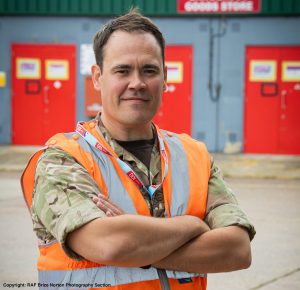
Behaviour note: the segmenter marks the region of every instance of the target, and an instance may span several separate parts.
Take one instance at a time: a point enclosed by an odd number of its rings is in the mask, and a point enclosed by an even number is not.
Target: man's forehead
[[[108,40],[112,38],[125,37],[143,36],[149,36],[155,40],[156,40],[155,36],[151,33],[147,31],[141,30],[125,31],[127,30],[117,29],[119,30],[115,30],[110,36]]]
[[[142,63],[151,65],[160,65],[160,62],[162,62],[162,58],[161,49],[157,41],[154,36],[150,33],[146,32],[141,32],[131,33],[119,30],[113,33],[104,48],[103,61],[107,63],[107,61],[119,64],[126,64],[133,60],[137,60]]]
[[[128,47],[130,48],[133,45],[137,43],[150,47],[150,46],[161,53],[161,49],[160,45],[158,41],[152,33],[143,31],[142,30],[138,30],[131,32],[129,32],[121,30],[115,30],[110,36],[103,48],[105,51],[109,46],[109,50],[116,48],[116,49],[120,49]]]

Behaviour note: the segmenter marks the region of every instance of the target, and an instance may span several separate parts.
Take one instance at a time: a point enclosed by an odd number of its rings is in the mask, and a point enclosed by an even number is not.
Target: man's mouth
[[[134,97],[128,97],[126,98],[121,98],[121,101],[135,101],[146,102],[150,100],[148,98]]]

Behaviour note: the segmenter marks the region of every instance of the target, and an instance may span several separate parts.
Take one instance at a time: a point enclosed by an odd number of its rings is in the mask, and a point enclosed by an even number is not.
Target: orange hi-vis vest
[[[193,289],[206,290],[206,274],[191,273],[159,269],[152,267],[148,269],[124,267],[107,266],[86,260],[77,261],[67,256],[57,241],[46,245],[41,242],[39,244],[40,255],[38,259],[39,283],[40,289],[108,289],[133,290],[168,289],[177,290],[184,289],[189,290]],[[207,194],[210,175],[210,157],[204,144],[194,140],[186,134],[178,134],[162,131],[156,125],[156,129],[162,137],[168,159],[168,172],[162,184],[167,217],[182,215],[192,215],[204,219],[206,211]],[[58,147],[68,153],[89,172],[99,187],[101,192],[107,196],[127,213],[150,216],[150,211],[143,197],[135,183],[124,173],[114,156],[103,154],[94,148],[79,134],[75,133],[59,133],[48,140],[47,146],[33,155],[24,171],[21,180],[25,200],[30,210],[32,203],[32,196],[34,188],[34,176],[38,160],[46,148],[52,146]],[[113,150],[95,128],[97,122],[93,120],[83,124],[84,128],[97,139],[102,146],[114,154]],[[162,171],[164,172],[165,163],[161,161]]]

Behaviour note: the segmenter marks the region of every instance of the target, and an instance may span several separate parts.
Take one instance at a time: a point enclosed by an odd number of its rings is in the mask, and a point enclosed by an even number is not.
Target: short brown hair
[[[137,8],[131,8],[129,12],[126,14],[111,20],[100,30],[96,33],[93,39],[93,48],[97,66],[98,64],[102,70],[103,64],[103,57],[104,59],[103,51],[105,45],[114,31],[120,30],[131,33],[132,32],[139,31],[143,32],[150,33],[154,36],[158,43],[161,49],[162,57],[164,64],[164,58],[165,42],[164,38],[162,34],[156,25],[148,18],[140,14]]]

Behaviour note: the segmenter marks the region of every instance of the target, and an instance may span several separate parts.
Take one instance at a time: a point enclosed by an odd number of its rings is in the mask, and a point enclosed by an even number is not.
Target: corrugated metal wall
[[[0,0],[0,13],[4,14],[25,15],[23,14],[38,15],[65,15],[95,16],[116,15],[121,14],[128,10],[130,6],[134,5],[139,7],[145,14],[152,15],[168,15],[176,13],[176,1],[172,0],[134,0],[136,1],[128,0],[113,0],[115,1],[107,0]]]
[[[55,16],[59,15],[66,16],[101,16],[118,15],[128,11],[129,7],[133,5],[139,7],[145,15],[156,16],[176,16],[187,17],[187,15],[177,14],[176,9],[176,0],[0,0],[0,15],[42,15]],[[300,0],[261,0],[261,13],[255,15],[263,16],[288,15],[294,16],[300,14]],[[200,16],[194,13],[193,15],[188,15],[188,17]]]

